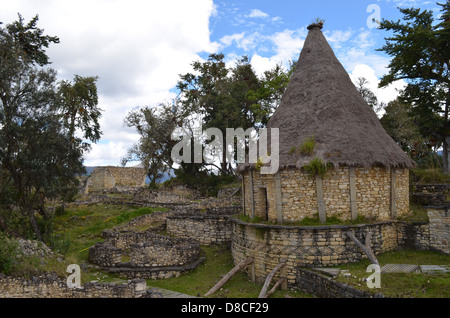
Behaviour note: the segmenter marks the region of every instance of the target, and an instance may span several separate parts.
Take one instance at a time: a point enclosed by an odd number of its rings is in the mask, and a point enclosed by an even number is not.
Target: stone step
[[[382,273],[419,273],[420,271],[419,267],[418,265],[404,264],[387,264],[382,267],[381,270]]]
[[[420,269],[422,273],[429,274],[443,274],[450,273],[450,266],[438,265],[420,265]]]
[[[147,289],[151,289],[162,294],[163,298],[199,298],[197,297],[181,293],[174,291],[169,290],[160,288],[154,288],[150,287]]]

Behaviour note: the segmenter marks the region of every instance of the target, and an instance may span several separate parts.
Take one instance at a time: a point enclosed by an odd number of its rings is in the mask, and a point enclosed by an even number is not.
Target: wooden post
[[[353,233],[349,231],[350,232],[346,232],[346,235],[364,252],[371,262],[373,264],[379,265],[379,263],[377,259],[370,246],[371,234],[371,232],[367,232],[365,236],[365,244],[363,244],[355,237]]]
[[[321,223],[326,223],[326,214],[324,201],[323,184],[323,180],[321,176],[316,175],[316,181],[317,199],[318,207],[319,219]]]
[[[254,196],[254,192],[253,185],[254,187],[253,180],[253,172],[250,168],[249,173],[250,179],[249,177],[250,185],[250,191],[251,209],[251,214],[250,216],[252,220],[255,216],[255,205]]]
[[[267,277],[262,289],[260,293],[258,298],[265,298],[268,288],[273,278],[273,277],[276,273],[279,270],[285,266],[286,266],[286,263],[284,261],[283,263],[279,263],[271,272]]]
[[[222,287],[231,277],[246,266],[253,262],[253,257],[248,257],[250,258],[247,258],[237,265],[220,280],[213,288],[204,295],[206,297],[212,294]]]
[[[242,199],[243,215],[246,215],[245,206],[246,208],[245,203],[245,198],[246,200],[245,195],[245,173],[243,173],[242,176],[242,192],[241,190]]]
[[[355,167],[350,167],[349,170],[349,176],[350,196],[351,216],[352,220],[356,220],[358,215],[357,212],[357,205],[356,184],[356,176]]]
[[[286,278],[280,278],[275,284],[271,290],[267,292],[267,293],[264,297],[264,298],[268,298],[271,294],[275,292],[276,290],[281,284],[286,282],[287,281]]]
[[[396,179],[396,173],[394,168],[391,168],[390,171],[390,177],[391,181],[390,186],[391,187],[390,202],[391,208],[390,206],[391,212],[391,217],[392,219],[396,219],[396,185],[395,187]]]
[[[277,221],[280,225],[281,224],[283,223],[282,206],[282,197],[281,180],[281,176],[279,170],[275,175],[275,189],[276,205]]]

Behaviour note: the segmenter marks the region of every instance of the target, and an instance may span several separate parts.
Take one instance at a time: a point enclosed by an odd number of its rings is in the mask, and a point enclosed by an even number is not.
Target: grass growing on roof
[[[302,154],[307,155],[312,155],[315,149],[316,142],[314,136],[307,138],[300,146],[299,150]]]

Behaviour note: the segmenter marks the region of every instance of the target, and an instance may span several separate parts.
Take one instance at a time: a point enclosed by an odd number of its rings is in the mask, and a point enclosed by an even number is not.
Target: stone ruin
[[[101,234],[105,241],[97,243],[89,249],[89,262],[99,266],[104,270],[127,278],[162,279],[177,276],[196,267],[205,260],[201,253],[199,242],[193,239],[176,238],[158,234],[161,230],[165,229],[164,221],[167,215],[178,213],[176,209],[169,212],[157,212],[134,219],[128,224],[123,225],[111,230],[106,230]],[[150,227],[141,231],[134,229],[138,227]]]
[[[90,176],[82,180],[80,190],[81,193],[87,194],[93,191],[117,188],[121,188],[130,189],[144,187],[146,184],[147,171],[143,168],[135,167],[120,167],[107,166],[103,167],[97,167],[91,172]]]

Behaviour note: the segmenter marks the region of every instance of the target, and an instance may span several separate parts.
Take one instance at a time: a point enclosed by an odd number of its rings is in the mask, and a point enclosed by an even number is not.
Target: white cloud
[[[251,60],[251,64],[257,75],[261,76],[264,72],[273,68],[277,65],[277,61],[276,60],[271,58],[263,57],[257,54],[254,54]]]
[[[398,95],[398,90],[401,90],[405,88],[406,84],[403,80],[399,80],[384,88],[378,88],[379,83],[380,81],[377,75],[375,70],[370,66],[366,64],[356,64],[349,76],[356,85],[358,77],[364,77],[368,82],[366,86],[377,96],[379,102],[386,104],[396,99]]]
[[[248,16],[248,17],[253,18],[265,18],[269,16],[268,14],[258,9],[253,9]]]
[[[344,31],[338,30],[337,30],[330,32],[328,31],[324,32],[324,36],[326,37],[327,41],[337,49],[337,48],[341,48],[343,44],[344,43],[350,40],[353,34],[354,33],[350,30]]]
[[[86,156],[86,164],[91,165],[112,160],[117,164],[136,138],[130,130],[123,127],[123,120],[128,111],[137,106],[154,105],[172,97],[170,90],[176,85],[179,75],[191,71],[191,62],[200,59],[199,53],[206,52],[210,53],[218,50],[219,44],[210,41],[209,18],[218,11],[211,0],[198,0],[195,5],[186,0],[127,0],[82,0],[72,1],[42,0],[38,1],[26,0],[0,0],[0,13],[2,22],[6,24],[17,19],[17,12],[21,12],[26,22],[39,13],[38,27],[45,29],[45,34],[54,35],[60,37],[60,44],[52,45],[47,52],[53,62],[52,67],[58,70],[60,78],[72,79],[75,73],[82,76],[98,76],[99,106],[104,110],[101,127],[104,132],[102,144],[93,146],[92,153]]]

